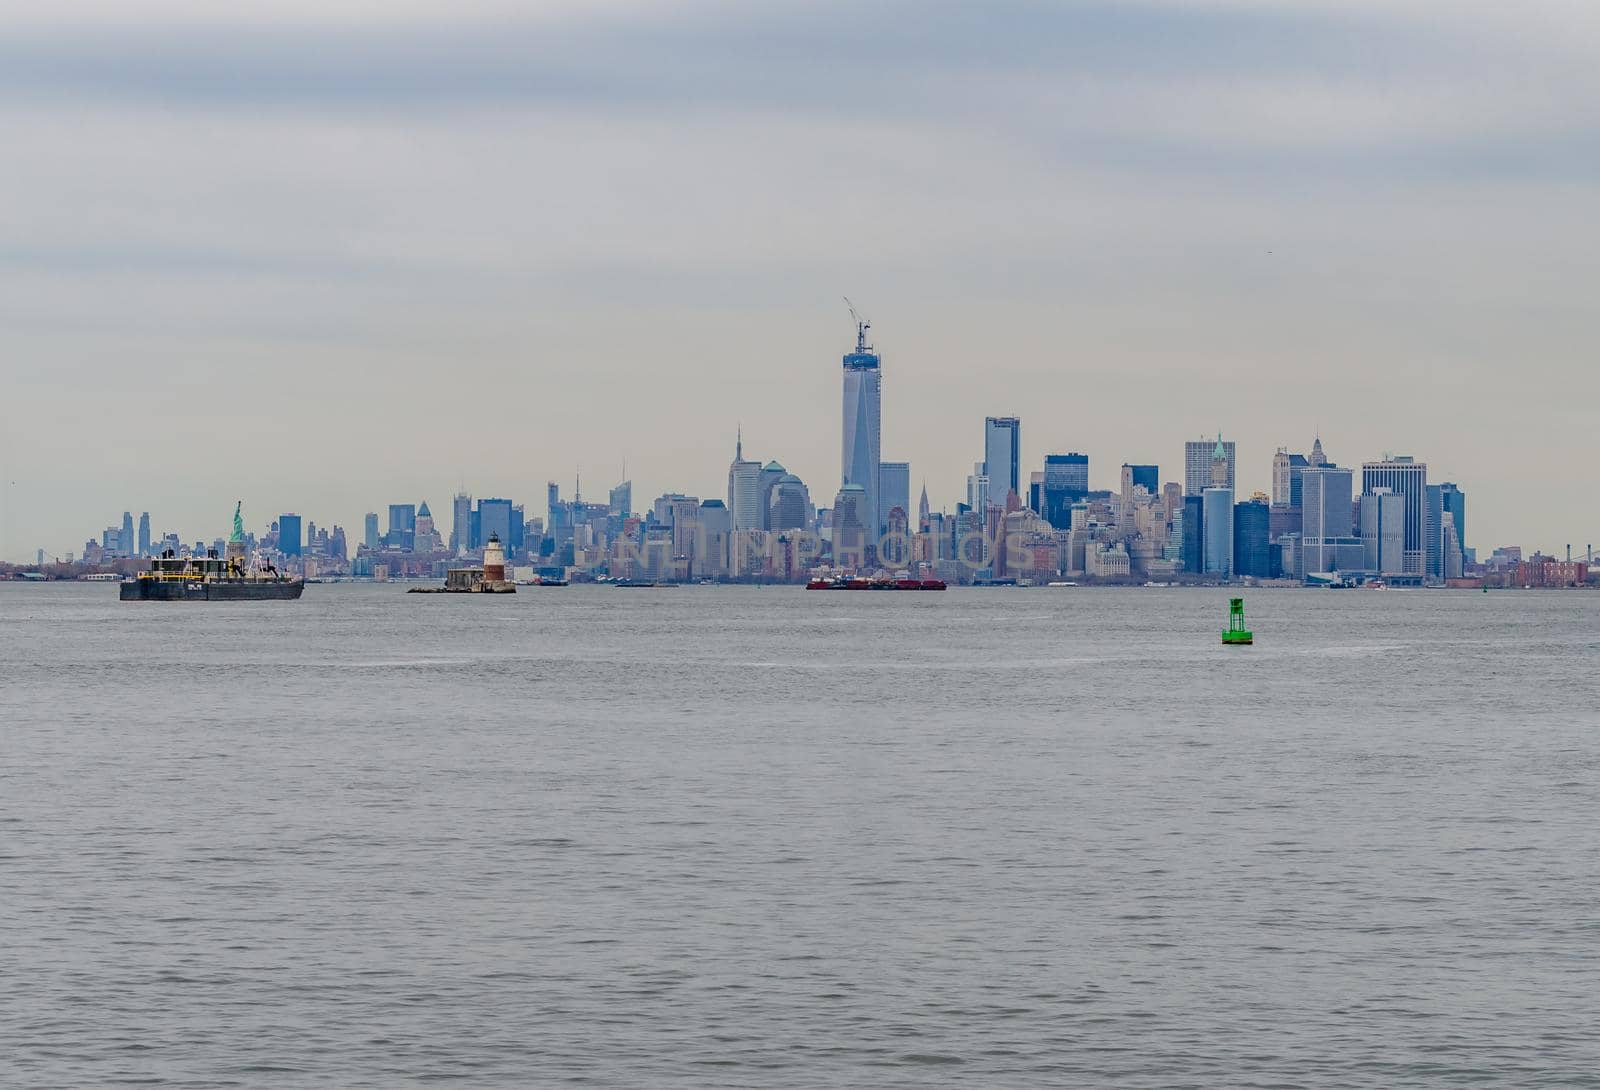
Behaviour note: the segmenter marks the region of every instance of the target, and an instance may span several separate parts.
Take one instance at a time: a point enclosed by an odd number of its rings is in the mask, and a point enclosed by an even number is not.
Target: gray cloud
[[[1407,5],[1008,3],[798,3],[575,9],[536,19],[485,9],[463,20],[331,16],[319,6],[270,25],[227,20],[213,7],[76,23],[39,18],[0,33],[0,359],[33,408],[0,407],[10,476],[1,546],[8,557],[69,548],[131,503],[190,533],[242,489],[260,517],[289,506],[348,526],[389,498],[438,498],[458,480],[532,499],[545,478],[629,457],[642,494],[680,486],[715,495],[731,420],[825,494],[837,471],[836,362],[847,332],[837,295],[859,295],[877,315],[888,366],[885,451],[912,459],[939,503],[952,500],[984,412],[1023,410],[1028,459],[1061,445],[1090,450],[1098,466],[1147,457],[1173,469],[1183,437],[1219,425],[1241,438],[1247,486],[1263,486],[1270,450],[1320,427],[1343,461],[1410,446],[1472,491],[1475,525],[1558,540],[1576,478],[1550,478],[1548,464],[1585,458],[1593,414],[1557,407],[1518,377],[1539,370],[1563,381],[1568,407],[1600,396],[1589,357],[1600,75],[1581,8]],[[264,383],[256,414],[230,407],[222,425],[175,402],[164,375]],[[153,484],[149,466],[194,458],[224,435],[247,454],[178,484]],[[432,393],[468,367],[504,394],[467,412]]]

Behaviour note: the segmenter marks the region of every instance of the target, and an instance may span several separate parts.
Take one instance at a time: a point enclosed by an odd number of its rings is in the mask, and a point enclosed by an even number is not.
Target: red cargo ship
[[[922,580],[912,579],[886,580],[858,579],[814,579],[807,583],[807,590],[873,590],[942,591],[946,589],[946,582],[935,579]]]

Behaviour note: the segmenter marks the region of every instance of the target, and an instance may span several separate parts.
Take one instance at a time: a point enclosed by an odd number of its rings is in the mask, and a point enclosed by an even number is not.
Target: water
[[[776,1087],[1381,1087],[1600,1085],[1600,866],[1593,831],[1600,804],[1600,596],[1578,593],[1250,591],[1254,649],[1224,649],[1225,593],[1181,590],[1007,590],[875,595],[736,588],[526,590],[514,597],[408,596],[391,587],[311,586],[300,603],[120,604],[113,585],[0,588],[0,1086],[385,1087],[450,1080],[459,1086]]]

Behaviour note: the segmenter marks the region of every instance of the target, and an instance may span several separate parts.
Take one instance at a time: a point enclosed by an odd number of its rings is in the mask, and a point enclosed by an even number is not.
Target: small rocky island
[[[491,534],[485,549],[482,567],[456,568],[447,570],[445,586],[432,588],[412,588],[408,593],[516,593],[516,585],[506,578],[506,568],[504,550],[496,534]]]

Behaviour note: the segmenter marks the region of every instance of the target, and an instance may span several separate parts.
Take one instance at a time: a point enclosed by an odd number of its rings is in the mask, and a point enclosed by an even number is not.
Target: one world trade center
[[[857,338],[855,351],[843,356],[842,486],[859,485],[866,493],[865,509],[860,514],[860,522],[870,541],[875,543],[882,530],[882,513],[879,509],[880,424],[881,416],[881,377],[880,358],[866,341],[870,323],[859,318],[852,307],[852,315],[857,317]]]

